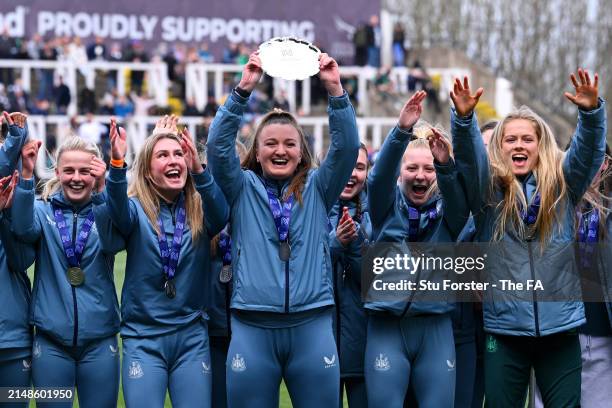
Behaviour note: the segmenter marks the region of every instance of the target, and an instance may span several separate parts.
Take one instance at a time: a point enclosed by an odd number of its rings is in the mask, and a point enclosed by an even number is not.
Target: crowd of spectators
[[[193,101],[185,101],[185,66],[189,63],[211,63],[215,62],[244,64],[248,60],[248,56],[252,49],[242,44],[230,44],[224,51],[220,61],[216,61],[207,44],[203,43],[198,46],[181,43],[168,44],[162,42],[152,49],[147,49],[141,41],[132,41],[124,43],[110,42],[98,37],[86,44],[78,37],[63,37],[43,38],[37,34],[29,38],[13,38],[5,31],[0,34],[0,59],[34,60],[47,61],[70,61],[79,67],[78,83],[79,93],[79,113],[113,114],[124,117],[134,114],[164,114],[164,107],[159,107],[147,96],[144,88],[146,84],[145,71],[131,70],[128,82],[129,90],[127,96],[121,96],[117,89],[116,71],[108,71],[104,74],[105,80],[102,84],[97,82],[93,90],[84,85],[88,61],[131,62],[165,62],[168,68],[168,77],[170,81],[170,96],[182,102],[182,114],[198,116],[211,113],[211,103],[201,112],[194,106]],[[64,114],[74,96],[62,77],[54,74],[54,70],[39,68],[33,70],[32,89],[29,94],[24,88],[17,70],[10,68],[0,68],[0,108],[13,111],[18,110],[35,114]],[[226,81],[228,89],[235,78],[231,75]]]
[[[78,113],[110,114],[122,117],[145,114],[154,115],[171,112],[192,116],[209,116],[212,108],[223,101],[210,101],[204,110],[198,109],[193,100],[186,99],[185,77],[186,63],[199,63],[245,64],[257,44],[230,44],[218,55],[214,55],[206,42],[197,45],[177,42],[172,44],[160,43],[153,48],[147,48],[141,41],[117,42],[98,37],[85,43],[78,37],[62,37],[44,38],[37,34],[29,38],[13,38],[5,31],[0,34],[0,59],[23,59],[49,61],[70,61],[79,67],[77,77],[77,95],[72,95],[71,90],[63,78],[51,69],[38,68],[33,70],[31,90],[27,92],[20,80],[18,71],[10,68],[0,68],[0,109],[24,111],[35,114],[65,114],[72,100],[78,100]],[[167,65],[170,84],[169,95],[176,101],[165,106],[157,106],[154,100],[148,96],[145,71],[136,70],[131,71],[127,80],[128,89],[123,92],[117,91],[117,71],[111,70],[102,74],[103,80],[97,80],[93,89],[86,87],[84,79],[87,73],[87,61],[131,62],[163,62]],[[381,29],[378,15],[372,15],[366,23],[359,23],[352,38],[355,46],[355,65],[381,67],[380,49],[381,45]],[[255,95],[249,109],[256,116],[272,107],[288,108],[286,95],[281,92],[275,94],[270,80],[259,87],[262,91]],[[393,66],[405,66],[408,59],[403,26],[398,22],[393,29]],[[311,91],[313,103],[324,102],[326,97],[314,79]],[[343,82],[356,105],[357,83],[353,78],[346,78]],[[239,79],[238,74],[227,74],[224,78],[225,95]],[[386,78],[378,76],[373,79],[375,88],[386,87]]]
[[[77,123],[77,119],[71,119],[73,130],[87,138],[105,126],[93,123],[92,115],[113,115],[124,121],[135,115],[159,115],[171,112],[183,116],[202,117],[202,123],[198,131],[198,139],[205,140],[207,128],[223,100],[218,100],[210,93],[204,108],[199,110],[194,99],[186,97],[185,86],[186,63],[203,63],[244,64],[257,45],[230,44],[218,55],[213,55],[207,44],[159,43],[153,48],[147,48],[141,41],[117,42],[98,37],[86,42],[78,37],[62,37],[44,38],[37,34],[29,38],[13,38],[5,31],[0,34],[0,59],[12,59],[50,61],[71,61],[77,66],[77,95],[73,95],[64,78],[52,69],[38,68],[33,69],[30,87],[24,87],[19,70],[8,68],[0,68],[0,110],[20,111],[38,115],[65,114],[75,97],[78,102],[77,113],[88,118],[82,123]],[[162,62],[167,65],[170,84],[168,106],[158,106],[153,98],[148,95],[145,71],[132,70],[127,78],[125,92],[117,92],[117,71],[98,71],[93,89],[86,85],[87,61],[130,62]],[[372,78],[372,89],[384,95],[394,95],[395,85],[389,78],[389,66],[381,66],[380,52],[381,32],[378,16],[372,15],[367,23],[362,23],[356,28],[353,38],[355,49],[355,65],[378,67],[377,75]],[[289,104],[285,90],[274,90],[272,80],[267,76],[250,98],[245,117],[246,133],[258,117],[273,108],[289,110]],[[397,23],[393,32],[393,66],[405,66],[408,59],[403,26]],[[431,89],[431,81],[424,70],[417,64],[410,71],[408,82],[410,90]],[[311,79],[311,103],[325,105],[327,98],[316,76]],[[357,78],[345,77],[342,83],[357,107],[358,83]],[[239,81],[239,74],[226,74],[223,80],[225,96],[233,85]],[[301,87],[297,87],[297,96],[300,101]]]

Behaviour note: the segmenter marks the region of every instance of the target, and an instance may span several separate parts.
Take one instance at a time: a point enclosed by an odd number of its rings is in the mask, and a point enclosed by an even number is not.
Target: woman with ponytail
[[[458,178],[449,142],[443,132],[424,123],[418,123],[422,110],[421,104],[427,94],[420,90],[407,101],[399,115],[398,124],[386,138],[368,179],[368,207],[377,244],[386,242],[404,246],[408,250],[411,243],[426,243],[433,249],[437,243],[454,243],[465,224],[469,213]],[[427,293],[415,289],[409,298],[372,297],[371,292],[365,306],[369,313],[365,359],[365,375],[369,408],[403,408],[409,386],[420,408],[454,407],[456,357],[450,312],[455,308],[451,298],[427,302]],[[385,272],[380,277],[385,280]]]
[[[208,158],[214,174],[231,208],[231,221],[233,289],[230,307],[232,336],[227,361],[228,407],[270,407],[278,404],[280,380],[284,378],[294,405],[329,407],[337,405],[339,392],[339,365],[332,327],[333,288],[328,243],[328,214],[349,179],[357,157],[359,143],[354,111],[341,85],[337,62],[323,53],[319,60],[320,78],[329,94],[329,112],[331,144],[325,161],[316,170],[302,129],[291,114],[277,110],[270,112],[261,119],[256,130],[253,144],[241,166],[235,150],[235,140],[249,96],[263,74],[257,53],[251,55],[243,71],[241,82],[217,113],[210,130],[208,144]]]
[[[22,152],[22,173],[15,195],[12,210],[12,228],[19,240],[34,246],[36,255],[30,322],[36,329],[32,350],[32,377],[35,388],[70,388],[77,391],[80,407],[116,407],[119,383],[119,355],[116,335],[119,329],[119,311],[113,276],[114,255],[102,249],[99,233],[103,224],[110,225],[110,221],[105,214],[104,198],[101,193],[104,188],[105,165],[97,147],[77,137],[72,137],[65,140],[57,151],[55,161],[55,176],[45,183],[41,198],[36,200],[33,173],[40,142],[31,142],[25,145]],[[36,406],[72,407],[72,402],[38,401]],[[93,219],[97,212],[98,222]]]

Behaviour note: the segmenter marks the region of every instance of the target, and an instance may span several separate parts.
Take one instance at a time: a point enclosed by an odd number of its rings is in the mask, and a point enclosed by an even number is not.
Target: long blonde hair
[[[137,156],[132,168],[132,175],[128,191],[129,197],[136,197],[139,201],[146,215],[158,235],[160,232],[157,222],[158,215],[160,211],[161,199],[161,195],[153,181],[151,175],[151,162],[155,145],[162,139],[170,139],[176,141],[180,147],[181,142],[177,135],[167,133],[163,133],[149,136],[145,141]],[[188,170],[184,190],[185,199],[186,219],[191,231],[193,241],[196,241],[202,233],[204,228],[204,214],[202,208],[202,199],[197,191],[192,176]]]
[[[420,120],[415,126],[413,130],[413,138],[409,143],[402,158],[402,165],[403,163],[407,152],[413,149],[422,148],[430,151],[430,148],[428,139],[433,136],[432,127],[434,127],[424,120]],[[442,134],[444,143],[447,145],[451,157],[453,157],[453,153],[447,132],[440,126],[436,124],[435,129]],[[426,193],[426,201],[430,199],[435,194],[439,192],[437,177],[436,178],[429,187]]]
[[[262,169],[261,165],[257,160],[258,139],[262,131],[266,126],[274,124],[290,125],[295,128],[299,135],[301,151],[301,160],[298,164],[284,198],[288,197],[293,193],[297,200],[302,204],[302,190],[305,183],[309,170],[314,167],[312,155],[309,149],[303,130],[298,124],[294,116],[287,112],[277,109],[275,109],[262,117],[256,129],[252,144],[245,158],[242,162],[242,167],[253,171],[258,174],[262,174]]]
[[[56,170],[61,157],[63,153],[71,151],[77,151],[89,153],[101,159],[101,153],[96,145],[81,138],[73,135],[65,139],[62,144],[58,148],[54,160],[53,170]],[[61,189],[61,184],[59,179],[55,174],[53,177],[44,183],[41,197],[44,201],[48,201],[50,197]]]
[[[567,186],[563,173],[562,165],[565,153],[559,148],[552,131],[542,118],[526,106],[521,106],[502,119],[494,129],[488,148],[489,159],[491,164],[491,201],[499,210],[494,236],[494,240],[501,240],[507,228],[512,226],[521,236],[525,236],[526,231],[521,215],[521,209],[527,209],[528,204],[520,182],[512,172],[512,167],[502,153],[502,141],[506,125],[513,120],[521,119],[529,121],[533,125],[538,141],[538,159],[533,172],[536,179],[536,193],[540,192],[540,206],[535,224],[531,227],[538,233],[538,237],[543,244],[551,238],[555,225],[559,225],[559,216],[557,212],[557,205],[563,205],[563,200],[567,192]],[[496,203],[493,194],[500,189],[503,194],[503,199]]]

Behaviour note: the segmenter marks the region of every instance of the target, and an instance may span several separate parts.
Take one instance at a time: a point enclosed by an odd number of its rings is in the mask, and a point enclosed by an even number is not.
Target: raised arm
[[[564,158],[563,167],[564,177],[575,204],[580,200],[602,164],[605,156],[605,148],[607,127],[605,102],[598,95],[598,76],[596,72],[592,82],[588,72],[578,68],[579,82],[573,72],[570,77],[575,90],[575,95],[566,92],[565,96],[579,108],[577,128],[571,141],[571,145]]]
[[[91,165],[91,175],[95,177],[96,181],[96,189],[92,195],[93,210],[95,222],[100,242],[100,248],[104,253],[113,255],[126,248],[125,239],[115,227],[112,221],[106,200],[107,198],[105,187],[106,166],[105,162],[92,154]]]
[[[395,198],[395,191],[400,171],[402,157],[412,137],[412,129],[420,117],[422,110],[421,104],[426,96],[425,91],[419,91],[408,100],[400,113],[398,124],[389,134],[385,140],[374,165],[368,177],[368,205],[373,226],[376,231],[381,226],[388,214],[392,210]]]
[[[137,221],[137,210],[132,205],[127,194],[127,179],[126,175],[127,169],[124,162],[125,155],[127,151],[127,138],[125,129],[116,126],[116,121],[112,118],[110,131],[111,151],[111,163],[106,182],[106,201],[111,219],[115,226],[125,238],[129,235]]]
[[[23,272],[35,261],[35,249],[33,245],[27,244],[15,238],[11,226],[11,221],[9,215],[14,193],[18,178],[17,171],[12,175],[0,179],[0,240],[7,256],[7,262],[10,270],[17,272]]]
[[[463,84],[459,79],[455,79],[454,88],[449,94],[455,106],[451,111],[451,133],[455,164],[458,174],[464,187],[468,205],[473,214],[479,214],[484,206],[488,190],[490,174],[488,156],[478,127],[478,123],[474,113],[474,109],[484,89],[480,88],[472,95],[467,77],[464,77]]]
[[[11,227],[19,239],[27,243],[33,243],[37,241],[41,234],[42,228],[38,219],[35,214],[35,182],[33,173],[40,145],[40,141],[32,141],[23,146],[21,153],[22,161],[22,173],[15,191],[13,199],[13,205],[11,211]]]
[[[200,161],[194,143],[186,126],[181,133],[182,145],[189,170],[194,180],[196,189],[201,196],[205,225],[208,234],[211,238],[223,229],[227,223],[229,218],[229,208],[222,192],[215,182],[208,168],[204,169]]]
[[[356,122],[355,112],[349,100],[348,94],[341,87],[338,65],[334,59],[325,54],[321,54],[319,62],[319,75],[329,95],[328,115],[331,143],[325,159],[315,174],[315,181],[324,199],[327,211],[330,211],[349,179],[358,156],[359,146],[359,137]]]
[[[27,138],[28,130],[26,121],[27,117],[24,113],[17,112],[10,114],[3,112],[3,116],[8,125],[8,135],[4,142],[0,147],[0,177],[4,177],[12,174],[15,169],[17,168],[22,148]]]
[[[450,154],[450,143],[436,128],[430,128],[433,134],[429,139],[430,149],[434,158],[434,166],[436,170],[436,177],[437,183],[443,198],[443,219],[447,226],[453,240],[457,239],[464,227],[469,217],[470,211],[468,206],[464,189],[459,179],[458,173],[453,159]]]
[[[236,151],[235,142],[242,118],[250,94],[261,78],[263,74],[259,57],[257,53],[253,53],[244,67],[240,83],[227,99],[224,105],[219,108],[209,130],[209,134],[207,143],[208,159],[215,180],[223,192],[230,207],[237,197],[243,185],[243,175],[240,165],[240,161]]]

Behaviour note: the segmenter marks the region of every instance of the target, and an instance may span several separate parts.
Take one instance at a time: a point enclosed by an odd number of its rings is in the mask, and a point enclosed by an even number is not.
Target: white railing
[[[166,63],[145,63],[123,62],[92,61],[85,64],[78,64],[68,61],[15,60],[0,60],[0,68],[8,68],[19,69],[21,73],[22,85],[28,93],[32,88],[32,70],[46,69],[54,71],[54,84],[60,76],[71,91],[71,101],[67,111],[70,116],[77,113],[78,100],[79,94],[77,86],[77,71],[84,76],[86,86],[90,89],[94,88],[96,76],[100,74],[107,75],[107,71],[116,71],[115,78],[117,90],[120,95],[124,95],[126,91],[127,71],[143,71],[148,75],[147,86],[149,95],[153,97],[158,105],[164,106],[168,104],[168,93],[169,81]]]
[[[242,72],[244,66],[235,64],[213,64],[193,63],[186,66],[186,97],[194,99],[199,110],[203,109],[206,103],[207,97],[211,89],[209,81],[209,74],[213,75],[212,93],[217,101],[221,100],[228,90],[224,88],[224,78],[225,74],[238,74]],[[284,91],[289,105],[290,111],[297,112],[296,94],[297,95],[297,81],[289,81],[278,79],[274,79],[274,94],[278,95],[280,91]],[[302,89],[301,106],[305,115],[309,115],[311,111],[310,84],[310,79],[308,78],[300,82]]]
[[[55,78],[62,76],[71,93],[71,102],[67,114],[76,114],[78,104],[77,73],[84,75],[86,87],[93,89],[97,75],[107,75],[107,71],[116,71],[115,78],[118,94],[123,95],[126,91],[127,71],[143,71],[147,73],[147,90],[159,106],[168,105],[168,89],[170,85],[166,63],[141,63],[92,61],[85,64],[77,64],[67,61],[11,60],[0,60],[0,68],[12,68],[20,70],[24,89],[29,92],[32,88],[32,70],[45,69],[53,69]],[[194,63],[186,65],[186,99],[194,98],[197,108],[202,110],[206,103],[208,94],[211,90],[217,101],[221,100],[227,92],[225,81],[225,74],[236,74],[242,71],[243,66],[232,64],[215,64]],[[274,92],[277,96],[282,90],[285,94],[291,111],[296,112],[300,106],[302,111],[307,116],[311,111],[311,99],[310,78],[303,81],[286,81],[274,79]],[[342,77],[356,77],[358,85],[358,112],[363,115],[369,115],[369,103],[368,90],[375,81],[377,69],[370,67],[344,66],[339,69]],[[427,70],[430,76],[440,75],[439,100],[446,101],[454,77],[471,76],[471,71],[463,68],[431,68]],[[409,69],[404,67],[398,67],[391,70],[390,77],[396,86],[396,91],[402,94],[407,93],[407,88]],[[301,99],[298,107],[297,94],[298,82],[301,87]],[[496,99],[501,102],[508,99],[505,94]]]
[[[49,116],[32,115],[28,116],[29,132],[32,138],[42,140],[41,151],[48,151],[47,137],[52,133],[56,138],[56,146],[60,145],[62,140],[73,133],[70,127],[70,117],[63,115],[53,115]],[[386,132],[396,125],[398,119],[389,117],[381,118],[370,117],[366,118],[357,118],[357,123],[360,139],[370,146],[375,149],[380,148]],[[160,117],[154,116],[129,117],[123,124],[128,135],[128,151],[126,156],[129,163],[144,141],[149,134],[149,130]],[[327,117],[297,117],[298,121],[314,139],[314,154],[318,156],[323,151],[325,144],[325,139],[329,133]],[[43,154],[39,154],[36,169],[39,178],[49,178],[53,176],[53,170],[47,167],[47,157]],[[179,123],[188,127],[192,136],[196,137],[196,126],[202,125],[202,119],[197,117],[182,117]],[[100,116],[93,117],[98,123],[109,124],[111,116]],[[76,118],[79,124],[86,120],[86,116],[81,116]]]
[[[216,100],[221,100],[227,91],[224,87],[224,74],[234,74],[242,72],[243,66],[226,64],[209,64],[197,63],[186,65],[186,88],[187,98],[194,98],[196,105],[200,110],[204,108],[208,94],[211,90]],[[370,86],[376,79],[377,69],[372,67],[342,66],[339,71],[342,77],[357,77],[357,90],[358,112],[366,116],[369,112],[369,103],[368,90]],[[300,81],[287,81],[275,79],[274,84],[275,94],[281,89],[285,91],[291,112],[297,111],[296,91],[297,83],[301,83],[302,92],[301,99],[301,107],[304,114],[310,114],[311,108],[310,78]],[[471,79],[471,71],[463,68],[432,68],[427,70],[430,76],[440,76],[439,100],[447,101],[453,78],[466,76]],[[408,81],[409,69],[404,67],[397,67],[390,70],[390,79],[395,83],[397,92],[404,94],[408,92]],[[209,74],[213,76],[212,87],[209,81]]]

